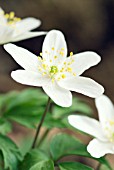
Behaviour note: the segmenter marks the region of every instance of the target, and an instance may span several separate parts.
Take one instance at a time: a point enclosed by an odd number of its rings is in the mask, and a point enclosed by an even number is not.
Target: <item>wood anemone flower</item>
[[[78,54],[74,55],[71,52],[69,57],[67,57],[67,47],[66,42],[64,36],[61,31],[53,30],[49,32],[48,33],[44,40],[42,50],[41,57],[38,57],[27,50],[24,49],[11,44],[4,45],[5,50],[11,55],[18,64],[24,68],[24,70],[17,70],[12,72],[11,75],[14,80],[22,84],[34,86],[42,86],[43,89],[47,94],[56,104],[61,106],[64,107],[68,107],[72,105],[72,95],[70,91],[73,91],[81,93],[90,97],[91,97],[95,98],[99,96],[104,92],[104,88],[92,79],[80,76],[85,70],[99,63],[100,59],[99,55],[93,52],[85,52]]]
[[[8,13],[10,14],[5,14],[2,8],[0,8],[0,44],[4,44],[10,42],[15,42],[26,39],[42,35],[46,34],[47,33],[42,31],[38,32],[32,32],[30,31],[40,26],[41,22],[40,20],[32,17],[30,17],[23,19],[15,17],[15,13],[13,12]]]
[[[111,153],[109,154],[114,154],[114,106],[110,99],[106,96],[105,95],[101,95],[101,96],[95,99],[96,106],[98,110],[99,120],[99,121],[96,120],[92,118],[86,117],[88,116],[70,115],[68,118],[70,124],[74,127],[78,129],[95,137],[92,141],[91,140],[87,147],[88,152],[94,157],[97,158],[99,158],[105,155],[106,154]]]

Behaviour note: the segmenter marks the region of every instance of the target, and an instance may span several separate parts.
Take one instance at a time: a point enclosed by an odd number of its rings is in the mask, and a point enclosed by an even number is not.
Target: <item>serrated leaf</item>
[[[3,114],[4,118],[10,120],[12,120],[21,124],[29,128],[35,128],[35,124],[38,123],[38,114],[43,113],[44,111],[44,107],[46,103],[47,99],[47,96],[39,90],[37,89],[26,89],[28,90],[24,90],[16,95],[15,96],[12,101],[11,99]]]
[[[101,163],[106,165],[111,170],[111,168],[106,159],[104,158],[103,157],[98,159],[94,158],[87,152],[86,145],[85,145],[79,140],[75,138],[70,135],[66,134],[59,134],[54,137],[53,138],[50,144],[50,151],[53,158],[55,162],[56,161],[60,159],[65,156],[70,155],[76,155],[88,157],[99,161]]]
[[[3,155],[4,161],[4,167],[5,169],[9,168],[11,170],[18,170],[17,165],[18,167],[18,160],[21,160],[21,155],[18,148],[17,147],[13,141],[7,137],[0,134],[0,149]]]
[[[28,170],[34,166],[36,164],[42,161],[47,161],[49,159],[47,155],[46,156],[46,152],[45,154],[44,152],[37,149],[33,149],[35,150],[30,151],[25,157],[23,161],[20,166],[20,170]]]
[[[49,161],[42,161],[36,164],[31,168],[29,169],[32,170],[54,170],[54,164],[52,160],[47,160]]]
[[[80,170],[94,170],[94,169],[90,167],[85,165],[78,162],[62,162],[64,163],[59,163],[59,166],[60,170],[77,170],[75,169]]]

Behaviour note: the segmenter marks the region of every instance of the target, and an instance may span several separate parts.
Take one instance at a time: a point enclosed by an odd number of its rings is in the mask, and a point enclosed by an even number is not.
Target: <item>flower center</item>
[[[110,120],[107,122],[106,123],[106,128],[105,129],[106,135],[110,142],[114,143],[114,121]]]
[[[57,73],[58,73],[58,69],[57,66],[51,66],[50,69],[50,73],[53,75]]]
[[[69,77],[74,76],[76,76],[76,74],[73,70],[72,65],[74,62],[74,60],[72,56],[73,56],[73,52],[70,52],[70,56],[69,59],[64,62],[61,68],[56,66],[57,65],[53,63],[56,63],[56,60],[60,65],[62,64],[59,60],[59,62],[57,61],[58,57],[63,57],[64,53],[64,48],[61,48],[61,50],[57,50],[56,53],[57,55],[57,52],[59,52],[60,56],[58,56],[54,54],[55,55],[52,55],[52,60],[51,58],[48,62],[50,63],[48,65],[45,58],[44,60],[42,57],[42,53],[41,52],[39,57],[38,55],[38,60],[39,60],[41,64],[40,65],[38,68],[38,69],[42,74],[44,76],[46,75],[49,76],[52,80],[53,83],[56,79],[56,81],[61,81],[59,80],[64,79],[69,76]],[[53,54],[53,51],[56,49],[53,47],[51,48],[52,54]],[[46,51],[45,52],[45,53],[50,55],[50,52]]]
[[[8,15],[8,13],[4,15],[7,20],[7,24],[10,25],[15,25],[19,20],[20,22],[21,18],[15,17],[15,13],[14,12],[10,12]]]

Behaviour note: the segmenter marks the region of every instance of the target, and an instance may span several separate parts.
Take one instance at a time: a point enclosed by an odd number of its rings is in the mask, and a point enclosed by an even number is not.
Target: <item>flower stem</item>
[[[37,128],[37,129],[34,140],[33,141],[32,148],[36,148],[35,147],[37,140],[37,139],[39,135],[40,130],[45,118],[47,112],[49,108],[51,99],[49,98],[48,97],[48,101],[45,109],[40,122]]]
[[[44,133],[37,146],[38,148],[40,146],[47,136],[49,131],[49,129],[47,129]]]

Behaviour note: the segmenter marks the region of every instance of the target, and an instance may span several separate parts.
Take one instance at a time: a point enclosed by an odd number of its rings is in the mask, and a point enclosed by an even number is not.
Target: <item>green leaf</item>
[[[29,169],[32,170],[54,170],[54,164],[52,160],[47,160],[49,161],[43,161],[38,163],[31,168]]]
[[[74,154],[80,154],[84,156],[85,155],[89,156],[89,155],[86,151],[86,146],[83,144],[77,139],[69,135],[65,134],[59,134],[55,136],[52,139],[52,140],[50,144],[50,151],[52,156],[55,161],[59,159],[64,156]]]
[[[54,114],[47,113],[45,120],[43,124],[43,126],[47,127],[49,129],[57,127],[58,128],[65,128],[66,126],[66,125],[62,119],[58,118],[54,118],[53,115]],[[39,121],[41,118],[40,116]],[[42,115],[41,114],[41,116],[42,116]]]
[[[49,160],[48,156],[47,156],[45,152],[44,154],[44,152],[37,149],[33,149],[35,150],[30,151],[25,157],[23,162],[21,163],[20,168],[20,169],[24,170],[28,170],[38,163],[42,161],[46,161]]]
[[[3,155],[1,151],[0,152],[0,170],[3,170],[4,166]]]
[[[33,141],[33,136],[29,135],[30,136],[26,136],[26,138],[23,138],[22,141],[21,141],[19,146],[20,150],[21,153],[23,157],[31,150],[31,148]]]
[[[53,112],[54,117],[59,118],[68,116],[68,115],[73,113],[73,114],[78,112],[79,113],[83,113],[85,115],[89,115],[89,117],[92,113],[92,109],[83,101],[75,97],[74,96],[72,106],[67,108],[64,108],[64,109],[61,107],[56,105],[55,107],[54,105]]]
[[[11,99],[9,103],[7,103],[7,107],[5,107],[5,109],[3,113],[4,118],[6,119],[15,121],[29,128],[35,128],[35,124],[38,123],[38,115],[43,113],[44,111],[44,107],[47,101],[47,96],[39,90],[37,89],[28,89],[16,94],[12,101]]]
[[[7,137],[0,134],[0,149],[3,155],[4,161],[4,167],[5,169],[9,168],[11,170],[17,170],[18,168],[17,169],[18,164],[18,160],[21,160],[21,156],[19,150],[13,141]]]
[[[100,170],[110,170],[110,168],[105,165],[101,165],[99,169]],[[114,168],[112,169],[114,170]]]
[[[10,92],[9,92],[5,94],[0,95],[0,111],[1,113],[5,111],[9,106],[10,102],[13,102],[15,98],[18,94],[18,92],[14,91]]]
[[[6,120],[1,118],[0,121],[0,133],[2,134],[6,134],[12,131],[12,127],[11,123]]]
[[[94,170],[94,169],[83,164],[76,162],[62,162],[64,163],[59,163],[59,166],[60,170],[77,170],[75,169],[80,170]]]
[[[99,161],[101,163],[106,165],[111,170],[111,168],[109,164],[108,163],[105,158],[102,158],[104,157],[98,159],[94,158],[87,152],[86,145],[85,145],[79,140],[67,134],[59,134],[53,137],[51,142],[50,145],[50,151],[52,156],[54,160],[54,161],[58,161],[60,159],[65,156],[72,155],[76,155],[88,157]]]
[[[9,104],[8,102],[8,110],[9,110],[15,107],[15,106],[19,106],[25,104],[29,102],[33,103],[38,106],[44,105],[47,100],[48,96],[47,98],[47,94],[46,96],[40,89],[29,88],[27,89],[20,92],[19,91],[12,102],[11,100]]]

